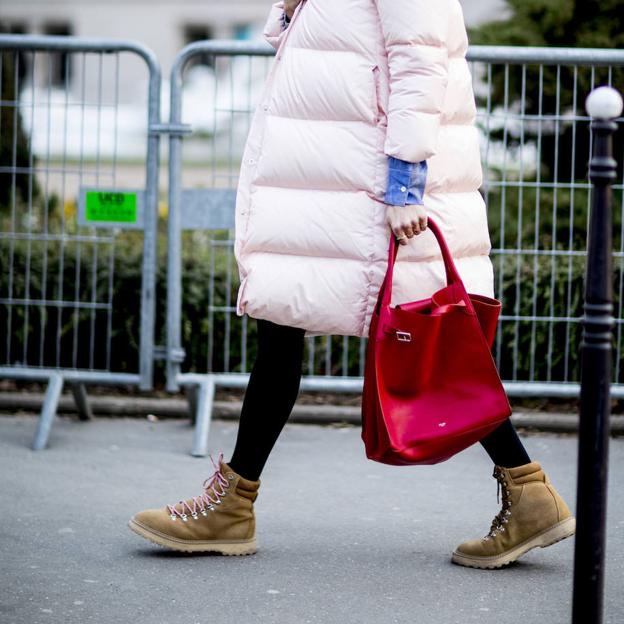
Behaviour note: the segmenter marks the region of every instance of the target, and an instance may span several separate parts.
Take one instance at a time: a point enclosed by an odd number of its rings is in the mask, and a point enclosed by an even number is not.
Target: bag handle
[[[437,224],[428,216],[427,223],[427,228],[431,230],[435,237],[440,248],[445,268],[447,284],[455,286],[463,297],[469,312],[474,313],[474,309],[461,278],[456,267],[445,239]],[[388,262],[388,268],[379,293],[377,307],[377,313],[379,313],[379,303],[389,307],[391,296],[391,287],[387,287],[388,284],[392,285],[393,271],[399,246],[393,233],[391,233],[389,245]]]

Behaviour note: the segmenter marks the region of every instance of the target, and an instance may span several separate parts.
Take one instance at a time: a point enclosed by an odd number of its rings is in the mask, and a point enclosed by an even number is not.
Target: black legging
[[[232,469],[245,478],[255,480],[259,478],[271,451],[289,417],[299,392],[302,370],[304,346],[304,330],[257,318],[258,340],[257,356],[252,369],[243,402],[235,448],[229,464]],[[509,418],[494,431],[480,441],[494,463],[503,467],[513,467],[529,463],[530,459]]]

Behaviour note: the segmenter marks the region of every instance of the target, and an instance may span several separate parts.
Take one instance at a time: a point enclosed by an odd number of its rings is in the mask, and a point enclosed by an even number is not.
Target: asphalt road
[[[210,461],[188,456],[192,430],[181,421],[103,420],[84,424],[61,418],[54,426],[49,450],[36,453],[28,449],[36,423],[32,417],[0,417],[0,496],[3,524],[0,534],[0,623],[5,624],[73,623],[200,624],[408,623],[559,624],[570,622],[573,550],[571,539],[544,550],[533,551],[511,567],[497,571],[470,570],[450,564],[450,553],[460,540],[483,535],[499,508],[489,460],[478,445],[437,466],[395,468],[370,462],[365,458],[358,428],[288,425],[265,470],[257,508],[259,552],[254,556],[231,558],[174,554],[145,542],[126,528],[127,519],[136,511],[200,493],[202,480],[210,474]],[[611,440],[605,624],[623,624],[624,613],[624,439]],[[524,439],[533,458],[540,461],[570,506],[574,505],[577,438],[542,435]],[[211,449],[229,454],[235,441],[236,423],[213,423]]]

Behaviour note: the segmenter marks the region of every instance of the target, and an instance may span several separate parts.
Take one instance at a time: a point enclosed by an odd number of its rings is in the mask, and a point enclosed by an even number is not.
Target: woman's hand
[[[399,244],[406,245],[412,237],[419,234],[427,228],[427,214],[424,206],[420,204],[409,204],[402,206],[388,205],[386,222],[389,224],[395,236],[397,237]]]
[[[284,3],[284,11],[289,19],[291,19],[297,6],[300,4],[301,0],[284,0],[283,5]]]

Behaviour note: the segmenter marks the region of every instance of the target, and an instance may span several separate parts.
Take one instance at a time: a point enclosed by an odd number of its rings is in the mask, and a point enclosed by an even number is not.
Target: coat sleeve
[[[276,49],[279,47],[283,33],[284,33],[282,17],[283,13],[283,1],[280,0],[272,5],[263,30],[263,34],[266,40]]]
[[[448,80],[448,55],[447,36],[449,17],[449,0],[375,0],[378,12],[388,59],[389,84],[388,121],[384,150],[387,155],[416,163],[435,155],[443,104]]]

